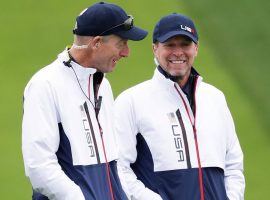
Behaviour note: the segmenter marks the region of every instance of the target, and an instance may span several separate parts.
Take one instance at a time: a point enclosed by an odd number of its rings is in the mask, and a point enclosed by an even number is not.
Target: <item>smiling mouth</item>
[[[186,62],[186,60],[169,60],[170,63],[177,64],[182,64]]]

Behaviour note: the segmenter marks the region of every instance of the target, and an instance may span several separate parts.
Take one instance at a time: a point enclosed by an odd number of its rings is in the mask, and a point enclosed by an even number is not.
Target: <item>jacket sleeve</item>
[[[53,91],[48,82],[44,81],[35,81],[28,84],[24,93],[24,110],[22,128],[22,149],[26,175],[28,176],[32,185],[34,190],[46,196],[50,199],[56,200],[85,200],[84,196],[79,186],[66,176],[58,162],[56,155],[59,144],[59,137],[58,122],[60,121],[57,110]]]
[[[145,185],[139,180],[137,178],[130,166],[130,164],[135,162],[137,157],[136,144],[136,134],[138,133],[138,129],[135,115],[133,106],[131,102],[131,98],[124,93],[116,99],[114,108],[115,126],[115,130],[117,138],[119,145],[119,150],[118,171],[120,179],[122,185],[124,190],[129,198],[129,199],[134,200],[162,200],[160,195],[145,187]]]
[[[243,173],[243,154],[236,134],[233,120],[230,112],[226,104],[225,106],[226,125],[228,135],[227,136],[227,148],[225,160],[225,183],[226,191],[227,195],[230,200],[240,200],[244,199],[245,181]]]

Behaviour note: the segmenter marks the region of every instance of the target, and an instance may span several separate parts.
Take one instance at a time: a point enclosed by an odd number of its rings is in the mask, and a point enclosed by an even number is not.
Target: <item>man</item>
[[[113,97],[110,85],[104,74],[113,70],[117,62],[123,57],[127,57],[129,53],[128,40],[141,40],[146,37],[147,32],[134,26],[132,16],[128,16],[123,9],[116,5],[100,2],[84,10],[77,18],[74,30],[74,43],[71,48],[63,51],[54,62],[37,72],[26,86],[24,94],[24,105],[22,147],[26,174],[29,178],[34,189],[33,199],[38,200],[50,199],[59,200],[127,200],[126,196],[122,189],[116,169],[117,149],[112,122]]]
[[[198,51],[198,37],[196,29],[192,20],[180,14],[171,14],[164,17],[156,24],[153,35],[153,50],[157,66],[153,78],[127,90],[118,97],[115,103],[116,129],[120,142],[120,156],[118,164],[119,175],[124,189],[130,198],[136,200],[224,200],[229,199],[234,200],[243,199],[245,183],[243,173],[243,155],[235,132],[234,123],[222,92],[210,85],[202,81],[201,77],[192,66]]]

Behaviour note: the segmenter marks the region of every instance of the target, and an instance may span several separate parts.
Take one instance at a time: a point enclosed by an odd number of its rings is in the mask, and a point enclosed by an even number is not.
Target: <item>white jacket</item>
[[[234,124],[223,93],[214,87],[208,84],[203,82],[201,77],[198,78],[196,86],[195,98],[196,116],[194,117],[185,94],[182,91],[179,85],[166,78],[156,69],[153,78],[123,92],[115,101],[115,127],[120,143],[120,155],[118,166],[120,179],[125,190],[131,199],[140,200],[158,200],[163,199],[174,200],[178,200],[183,193],[197,193],[190,188],[190,184],[186,190],[180,184],[178,189],[177,182],[180,178],[178,174],[186,172],[191,173],[181,184],[185,183],[192,175],[197,181],[198,165],[198,156],[202,169],[205,194],[205,199],[207,199],[207,195],[218,195],[219,191],[212,191],[208,192],[207,188],[213,187],[205,180],[207,175],[213,173],[205,170],[220,169],[224,178],[225,185],[222,186],[223,179],[218,181],[221,182],[221,190],[227,189],[225,193],[230,200],[239,200],[244,198],[244,193],[245,183],[243,173],[243,156],[235,130]],[[196,152],[196,141],[193,128],[196,129],[198,149],[199,156]],[[189,199],[197,199],[195,194]],[[173,185],[177,188],[175,190],[169,185]],[[168,181],[166,178],[173,178]],[[194,190],[200,186],[196,186]]]
[[[65,66],[63,62],[69,60],[67,51],[63,51],[58,57],[56,61],[42,69],[33,76],[25,88],[24,97],[24,109],[22,129],[22,148],[26,174],[29,178],[35,192],[41,193],[51,199],[64,200],[105,199],[110,199],[107,178],[105,162],[105,151],[109,165],[112,184],[115,194],[115,199],[126,199],[119,196],[126,196],[121,193],[122,189],[119,181],[114,160],[117,159],[118,153],[112,122],[113,96],[109,82],[104,77],[101,83],[97,95],[102,97],[101,107],[97,118],[94,108],[95,104],[93,86],[93,77],[96,69],[83,67],[72,61],[71,64],[77,75],[78,81],[71,67]],[[98,123],[99,121],[103,131],[103,135],[104,149],[102,143],[102,139]],[[89,97],[92,103],[87,99],[84,93]]]

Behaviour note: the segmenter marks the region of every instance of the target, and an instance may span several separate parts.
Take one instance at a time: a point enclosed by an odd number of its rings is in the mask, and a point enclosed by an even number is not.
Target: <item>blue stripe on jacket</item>
[[[60,122],[59,126],[60,140],[59,148],[56,154],[60,165],[67,176],[77,184],[81,189],[83,193],[86,200],[111,200],[109,187],[107,179],[106,168],[106,163],[86,166],[73,166],[71,150],[70,143],[65,133]],[[111,161],[109,164],[110,175],[113,192],[115,200],[128,200],[123,190],[118,176],[117,169],[116,161]],[[48,198],[41,194],[34,191],[33,193],[32,200],[48,200]]]
[[[137,134],[137,160],[131,166],[138,179],[142,181],[145,185],[147,187],[153,191],[160,194],[163,200],[200,200],[200,194],[198,176],[198,168],[164,171],[154,172],[154,166],[152,156],[149,148],[145,140],[141,134]],[[202,168],[203,174],[203,179],[205,200],[227,200],[224,179],[224,172],[221,168],[215,167]]]

